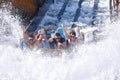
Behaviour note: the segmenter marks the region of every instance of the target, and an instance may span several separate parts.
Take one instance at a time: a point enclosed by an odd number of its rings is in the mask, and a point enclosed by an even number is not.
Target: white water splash
[[[11,15],[11,11],[10,13],[11,8],[4,5],[3,6],[0,10],[0,41],[2,42],[6,41],[10,42],[8,41],[13,41],[14,43],[13,38],[16,42],[17,39],[21,37],[21,36],[20,21],[18,20],[20,20],[19,17]]]
[[[112,24],[108,23],[107,22],[103,28],[101,33],[104,38],[99,41],[95,43],[88,44],[84,44],[77,48],[77,52],[73,51],[74,56],[72,55],[70,55],[64,58],[50,57],[51,56],[45,57],[46,56],[41,56],[42,51],[32,51],[24,52],[18,47],[14,46],[14,44],[18,44],[20,36],[18,35],[21,33],[20,24],[17,18],[12,17],[9,12],[5,11],[6,12],[0,11],[0,14],[2,14],[0,22],[2,23],[0,32],[1,31],[0,36],[2,39],[2,41],[0,41],[0,79],[3,80],[120,80],[120,75],[119,71],[120,67],[119,61],[120,62],[119,56],[120,58],[120,33],[120,29],[119,25],[120,25],[119,21]],[[10,34],[6,33],[6,28],[9,28]],[[3,25],[6,24],[8,25]],[[7,40],[8,42],[5,41]]]

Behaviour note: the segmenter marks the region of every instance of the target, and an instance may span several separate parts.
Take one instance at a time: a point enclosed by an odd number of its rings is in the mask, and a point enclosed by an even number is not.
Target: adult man
[[[66,48],[66,42],[64,38],[63,39],[59,33],[56,33],[54,37],[55,38],[51,38],[46,41],[53,45],[50,47],[53,49],[59,49]]]
[[[33,34],[28,35],[26,34],[26,30],[25,26],[22,26],[23,36],[23,38],[21,38],[21,42],[22,42],[21,46],[24,47],[25,46],[30,48],[31,49],[36,48],[36,47],[38,43],[38,41],[34,38]],[[23,44],[24,44],[24,45],[23,46]]]

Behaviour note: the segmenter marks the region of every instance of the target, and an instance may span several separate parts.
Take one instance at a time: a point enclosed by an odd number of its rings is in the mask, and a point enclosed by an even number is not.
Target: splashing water
[[[119,37],[120,31],[119,22],[116,22],[112,24],[108,23],[106,23],[102,29],[102,33],[101,33],[104,38],[99,41],[95,43],[88,44],[84,44],[80,46],[77,48],[77,52],[74,51],[71,53],[76,54],[71,59],[70,56],[64,57],[66,58],[48,57],[43,57],[39,54],[43,52],[41,51],[37,51],[23,52],[19,47],[13,46],[18,43],[21,36],[20,22],[19,22],[18,18],[13,17],[10,13],[9,11],[4,10],[0,10],[0,58],[0,79],[3,80],[120,80],[120,75],[119,71],[120,67],[119,61],[120,62],[119,56],[120,58],[120,35]],[[63,53],[66,54],[68,53]]]
[[[13,41],[14,38],[15,42],[19,37],[20,39],[21,34],[20,36],[21,31],[20,28],[20,24],[19,17],[16,16],[16,17],[12,15],[11,14],[10,9],[11,9],[9,6],[9,10],[6,5],[2,5],[4,6],[0,9],[0,40],[1,42],[0,41],[0,45],[2,41],[3,42],[6,41],[8,41],[6,42]]]

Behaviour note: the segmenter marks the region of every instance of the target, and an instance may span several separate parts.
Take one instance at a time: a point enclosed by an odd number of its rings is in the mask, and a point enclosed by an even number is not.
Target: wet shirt
[[[65,40],[64,38],[60,38],[60,41],[57,42],[55,38],[53,38],[53,42],[57,44],[58,42],[62,43],[66,41]]]
[[[65,42],[65,39],[61,37],[60,40],[60,41],[57,42],[55,38],[53,38],[53,42],[49,44],[51,44],[50,48],[51,47],[52,48],[56,48],[58,43],[58,42],[62,43]]]

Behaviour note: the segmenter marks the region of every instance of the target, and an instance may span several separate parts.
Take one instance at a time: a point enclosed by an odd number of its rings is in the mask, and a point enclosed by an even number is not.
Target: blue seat
[[[57,31],[61,36],[61,37],[65,38],[66,41],[67,39],[65,36],[63,31],[61,27],[59,27],[58,26]]]
[[[29,45],[23,40],[21,40],[20,43],[20,45],[22,49],[25,48],[29,48]]]

